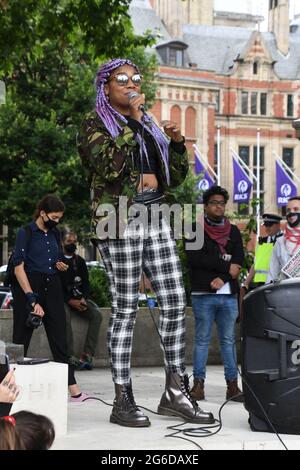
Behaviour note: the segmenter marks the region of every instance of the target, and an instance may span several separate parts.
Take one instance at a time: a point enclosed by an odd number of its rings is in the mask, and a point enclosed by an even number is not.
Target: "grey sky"
[[[269,0],[215,0],[215,9],[218,10],[240,12],[258,14],[264,16],[267,20],[268,12],[268,6]],[[295,14],[300,14],[300,0],[290,0],[290,16],[292,19]],[[267,29],[267,24],[265,23],[262,29]]]

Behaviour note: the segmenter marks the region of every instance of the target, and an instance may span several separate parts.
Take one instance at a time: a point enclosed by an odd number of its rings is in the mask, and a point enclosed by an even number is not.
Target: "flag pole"
[[[277,160],[278,160],[281,165],[286,171],[289,176],[293,179],[299,183],[300,183],[300,179],[299,178],[288,166],[278,154],[274,151],[272,152],[276,159]]]
[[[253,172],[251,170],[245,163],[237,153],[231,147],[231,151],[233,155],[240,165],[244,170],[246,172],[247,176],[249,176],[254,180],[252,181],[257,181],[257,179]]]
[[[256,197],[258,201],[256,209],[257,225],[257,239],[260,235],[260,128],[257,128],[257,163],[256,161],[257,167],[257,179],[256,184],[257,186]]]
[[[219,124],[217,127],[217,182],[218,186],[221,186],[221,153],[220,148],[221,134],[220,129],[221,131],[221,127]]]
[[[198,149],[196,145],[197,144],[193,144],[193,147],[200,161],[204,166],[204,167],[208,168],[211,173],[217,181],[217,175],[216,173],[207,161],[205,161]]]

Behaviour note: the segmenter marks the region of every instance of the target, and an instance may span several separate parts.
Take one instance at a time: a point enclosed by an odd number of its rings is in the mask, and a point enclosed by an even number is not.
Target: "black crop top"
[[[148,157],[148,162],[144,151],[143,154],[143,174],[158,174],[158,159],[157,150],[152,135],[145,128],[144,133],[144,139],[147,151]],[[139,132],[141,136],[143,126],[140,122],[127,116],[126,117],[129,127],[133,130],[135,134]],[[171,147],[178,153],[182,155],[185,151],[184,139],[183,141],[178,143],[171,141]],[[135,154],[136,163],[140,171],[141,169],[140,152],[139,149]]]
[[[150,133],[145,129],[144,132],[144,138],[146,149],[147,149],[148,161],[146,157],[145,152],[143,152],[143,174],[157,174],[158,171],[157,152],[153,139]],[[128,122],[128,126],[133,130],[135,134],[139,132],[141,136],[142,130],[142,125],[140,122],[133,119],[129,117],[126,117]],[[137,166],[141,172],[141,164],[140,153],[139,149],[135,153],[135,158]]]

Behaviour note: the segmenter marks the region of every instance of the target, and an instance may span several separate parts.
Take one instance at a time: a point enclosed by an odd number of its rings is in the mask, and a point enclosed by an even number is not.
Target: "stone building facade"
[[[238,26],[225,26],[220,23],[222,16],[213,10],[213,1],[197,0],[133,0],[130,11],[135,30],[140,33],[150,28],[158,35],[155,49],[159,62],[157,101],[151,112],[158,120],[171,118],[181,123],[189,149],[195,142],[204,157],[214,167],[216,158],[217,126],[221,128],[221,184],[233,192],[231,148],[237,152],[253,171],[257,171],[256,166],[257,129],[260,128],[262,199],[262,210],[281,213],[281,208],[276,207],[274,151],[300,176],[300,162],[297,158],[300,148],[291,122],[300,114],[299,88],[300,84],[300,30],[295,21],[290,33],[289,14],[289,0],[269,0],[269,32],[261,32],[255,28],[263,18],[240,14],[240,23],[237,22],[237,14],[227,14],[225,24],[230,24],[231,15]],[[237,205],[231,203],[229,211],[238,210]]]

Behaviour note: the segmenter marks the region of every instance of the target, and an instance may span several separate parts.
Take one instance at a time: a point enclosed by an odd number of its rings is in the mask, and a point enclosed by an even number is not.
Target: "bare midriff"
[[[157,189],[158,187],[158,182],[155,174],[143,174],[143,188],[146,189],[152,188]],[[140,180],[137,190],[137,192],[141,192],[142,190],[142,186],[141,177]]]

